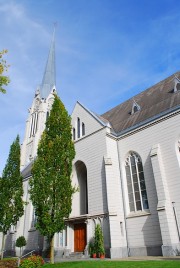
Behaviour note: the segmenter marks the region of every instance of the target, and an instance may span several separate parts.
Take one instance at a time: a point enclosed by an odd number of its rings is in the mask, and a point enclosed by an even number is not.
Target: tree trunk
[[[1,261],[3,258],[4,252],[5,238],[5,234],[3,233],[2,237],[2,241],[1,254]]]
[[[50,243],[50,263],[54,264],[54,234],[53,236]]]

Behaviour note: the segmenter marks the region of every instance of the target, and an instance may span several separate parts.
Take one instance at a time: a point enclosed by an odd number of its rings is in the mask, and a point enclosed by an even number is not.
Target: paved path
[[[148,260],[157,261],[163,261],[167,260],[180,261],[180,256],[169,257],[157,256],[143,256],[139,257],[131,257],[125,258],[111,259],[107,258],[103,259],[95,258],[89,258],[75,259],[76,258],[69,259],[65,259],[67,258],[57,260],[57,262],[66,262],[83,261],[150,261]]]
[[[139,256],[141,257],[137,256],[139,257],[131,257],[119,259],[114,259],[112,260],[125,261],[147,261],[151,260],[155,261],[170,260],[175,260],[180,261],[180,256],[176,256],[172,257],[174,256],[169,257],[157,256]],[[110,258],[109,260],[111,260]]]

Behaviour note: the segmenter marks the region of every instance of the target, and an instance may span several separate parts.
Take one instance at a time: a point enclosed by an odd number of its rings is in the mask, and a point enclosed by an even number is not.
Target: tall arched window
[[[85,125],[86,124],[82,123],[82,136],[86,135],[85,134]]]
[[[74,127],[73,129],[73,138],[74,142],[76,138],[76,131]]]
[[[49,117],[49,111],[47,111],[46,116],[46,122]]]
[[[128,156],[126,160],[126,165],[125,165],[127,181],[128,194],[130,211],[137,211],[147,209],[149,208],[147,196],[145,181],[142,163],[140,156],[134,152],[131,152]]]
[[[77,137],[80,138],[80,118],[77,118]]]
[[[31,117],[31,125],[29,138],[30,137],[35,135],[37,131],[38,121],[38,112],[34,112]]]
[[[37,215],[36,217],[34,206],[33,208],[32,215],[31,228],[34,228],[37,222]]]

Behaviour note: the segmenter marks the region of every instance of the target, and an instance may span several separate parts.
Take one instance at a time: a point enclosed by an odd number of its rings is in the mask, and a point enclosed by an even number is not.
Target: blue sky
[[[5,48],[9,51],[6,59],[11,66],[9,72],[11,82],[7,89],[7,95],[0,94],[0,174],[4,166],[9,152],[9,148],[18,133],[22,142],[24,135],[28,109],[31,105],[35,90],[41,82],[47,57],[53,30],[53,22],[58,22],[56,37],[56,56],[57,90],[69,113],[71,113],[77,100],[93,111],[101,114],[180,69],[180,1],[172,0],[63,0],[0,0],[0,23],[1,27],[0,40],[0,50]]]

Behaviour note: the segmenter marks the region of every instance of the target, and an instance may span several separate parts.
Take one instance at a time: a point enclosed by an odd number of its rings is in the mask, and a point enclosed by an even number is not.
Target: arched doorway
[[[88,198],[87,181],[87,169],[85,165],[82,161],[77,161],[75,165],[77,175],[79,190],[79,201],[80,211],[80,215],[88,214]]]
[[[88,214],[88,196],[87,177],[87,169],[85,165],[82,161],[78,161],[75,163],[75,167],[78,185],[79,190],[77,194],[77,199],[76,206],[80,207],[76,210],[78,211],[80,216],[82,216],[82,219],[76,219],[78,220],[74,222],[74,252],[83,252],[85,248],[87,243],[86,234],[86,224],[83,215]]]

